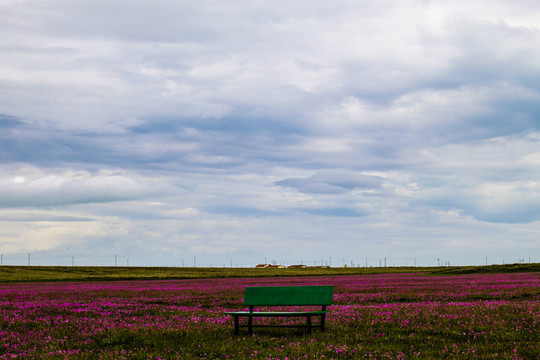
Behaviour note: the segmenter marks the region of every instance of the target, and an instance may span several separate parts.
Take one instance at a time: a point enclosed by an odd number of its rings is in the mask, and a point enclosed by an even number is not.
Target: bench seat
[[[320,315],[325,314],[330,312],[328,311],[301,311],[295,312],[297,311],[287,312],[273,312],[259,311],[255,312],[243,311],[239,311],[237,312],[226,312],[225,315],[238,316],[247,317],[245,316],[260,317],[301,317],[309,315]]]

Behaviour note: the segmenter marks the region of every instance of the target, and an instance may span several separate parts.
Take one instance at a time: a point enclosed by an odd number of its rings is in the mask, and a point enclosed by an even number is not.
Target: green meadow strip
[[[277,269],[273,268],[237,268],[173,267],[129,267],[73,266],[0,266],[0,282],[37,282],[60,281],[96,281],[119,280],[151,280],[184,279],[225,278],[250,277],[275,277],[353,275],[415,273],[419,273],[427,275],[453,275],[475,273],[503,273],[526,272],[540,272],[540,264],[510,264],[506,265],[454,267],[401,267],[319,268],[314,267]]]
[[[88,267],[52,266],[0,266],[0,282],[31,282],[54,281],[94,281],[117,280],[149,280],[182,279],[219,278],[250,277],[271,277],[304,276],[351,275],[386,273],[417,273],[426,272],[425,268],[402,267],[396,268],[297,268],[286,269],[266,268],[236,268],[172,267],[104,267],[92,266]]]

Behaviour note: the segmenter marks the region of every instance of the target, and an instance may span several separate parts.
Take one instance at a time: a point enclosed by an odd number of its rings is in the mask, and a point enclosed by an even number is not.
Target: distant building
[[[254,267],[259,268],[285,268],[285,266],[281,265],[262,264],[259,264]]]
[[[291,265],[287,267],[289,268],[307,268],[307,266],[303,264],[299,265]]]

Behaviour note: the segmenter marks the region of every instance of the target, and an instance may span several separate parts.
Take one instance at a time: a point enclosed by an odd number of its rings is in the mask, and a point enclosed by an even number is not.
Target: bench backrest
[[[244,305],[257,306],[292,305],[304,306],[305,305],[332,305],[334,286],[272,286],[270,287],[246,287],[244,301]]]

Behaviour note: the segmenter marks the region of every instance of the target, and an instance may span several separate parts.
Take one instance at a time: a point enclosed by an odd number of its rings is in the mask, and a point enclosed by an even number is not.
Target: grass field
[[[75,282],[29,282],[0,284],[0,359],[98,359],[213,359],[220,358],[243,359],[537,359],[540,352],[538,345],[540,316],[540,272],[521,273],[517,267],[505,267],[506,273],[492,273],[490,268],[477,269],[476,274],[426,276],[410,273],[346,275],[336,276],[325,275],[270,277],[240,277],[149,281],[139,280]],[[222,314],[226,311],[242,309],[243,290],[246,286],[297,285],[335,285],[334,305],[330,306],[326,332],[309,334],[295,329],[259,329],[254,336],[233,336],[232,320]],[[208,277],[215,276],[209,269],[196,269],[190,276]],[[112,268],[100,268],[93,280],[103,276],[103,271],[114,272]],[[158,277],[149,270],[136,276]],[[296,321],[289,319],[260,319],[259,321]],[[239,275],[233,271],[228,276]],[[474,269],[462,269],[467,273]]]
[[[176,279],[250,277],[322,276],[341,275],[359,275],[389,273],[420,273],[438,275],[450,275],[476,273],[540,272],[540,264],[509,264],[504,265],[453,267],[379,267],[357,268],[317,268],[311,267],[303,269],[234,268],[154,267],[107,267],[49,266],[0,266],[0,282],[29,282],[60,281],[93,281],[116,280],[153,280]]]

